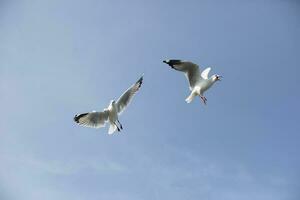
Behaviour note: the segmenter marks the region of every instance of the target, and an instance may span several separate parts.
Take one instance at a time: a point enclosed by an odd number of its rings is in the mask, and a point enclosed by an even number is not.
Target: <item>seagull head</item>
[[[214,82],[219,81],[221,81],[221,78],[224,78],[220,75],[217,75],[217,74],[213,76],[213,80]]]

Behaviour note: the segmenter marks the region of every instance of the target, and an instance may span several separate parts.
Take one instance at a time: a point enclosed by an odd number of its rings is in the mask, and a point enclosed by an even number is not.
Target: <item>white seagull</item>
[[[200,70],[198,65],[188,61],[176,60],[164,60],[163,62],[167,64],[173,68],[173,69],[184,72],[189,82],[189,87],[191,92],[189,96],[184,100],[188,103],[192,102],[193,100],[196,96],[200,96],[204,104],[206,104],[207,100],[205,96],[204,97],[204,92],[210,88],[216,81],[220,81],[222,76],[218,75],[212,75],[209,79],[208,75],[211,69],[210,67],[206,68],[200,75]]]
[[[143,79],[143,75],[137,82],[130,87],[121,95],[117,101],[113,100],[111,100],[109,105],[107,109],[106,107],[102,112],[91,111],[93,112],[88,113],[78,114],[74,117],[74,121],[80,125],[83,126],[94,128],[99,128],[104,127],[106,122],[109,121],[110,125],[108,133],[111,134],[115,132],[117,130],[120,132],[123,128],[121,123],[120,123],[118,119],[118,115],[122,113],[129,104],[131,101],[136,92],[138,91],[142,84]]]

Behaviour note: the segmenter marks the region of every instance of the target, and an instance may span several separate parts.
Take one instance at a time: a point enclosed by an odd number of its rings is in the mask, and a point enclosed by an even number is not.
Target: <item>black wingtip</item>
[[[78,115],[75,115],[74,120],[77,124],[79,122],[79,118]]]
[[[163,60],[163,63],[165,63],[172,67],[173,69],[175,64],[176,65],[177,65],[181,63],[182,61],[178,59],[173,59],[169,60]]]
[[[143,79],[144,73],[136,83],[140,84],[139,85],[140,88],[143,82]]]
[[[74,120],[76,123],[79,123],[79,119],[84,116],[88,114],[89,113],[82,113],[84,114],[79,114],[75,115]]]

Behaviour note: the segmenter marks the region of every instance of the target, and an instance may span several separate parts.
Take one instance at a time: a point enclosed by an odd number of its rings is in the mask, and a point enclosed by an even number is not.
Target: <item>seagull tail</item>
[[[188,103],[191,103],[195,97],[196,96],[195,93],[191,92],[191,94],[184,100]]]
[[[109,129],[108,134],[112,134],[116,131],[117,127],[116,125],[112,124],[111,123]]]

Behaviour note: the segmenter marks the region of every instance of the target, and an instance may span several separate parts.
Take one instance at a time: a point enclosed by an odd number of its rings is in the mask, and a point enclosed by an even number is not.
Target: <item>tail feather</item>
[[[108,134],[112,134],[117,130],[117,126],[113,124],[110,124],[110,125],[109,129]]]
[[[187,103],[191,103],[195,97],[196,96],[195,93],[192,92],[185,100]]]

